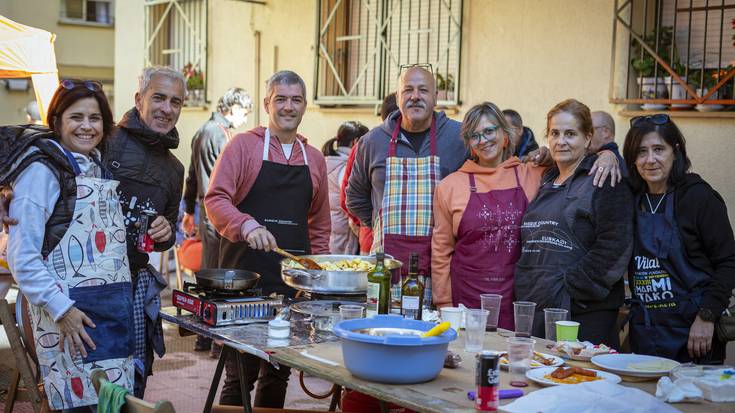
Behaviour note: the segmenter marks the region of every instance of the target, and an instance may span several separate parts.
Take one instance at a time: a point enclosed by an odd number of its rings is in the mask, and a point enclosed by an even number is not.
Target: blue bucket
[[[441,372],[449,343],[457,338],[457,332],[451,328],[439,336],[423,338],[413,335],[397,335],[373,336],[355,332],[355,330],[371,328],[395,328],[427,331],[434,327],[436,323],[406,319],[397,315],[379,315],[369,318],[348,320],[338,323],[333,330],[334,334],[341,338],[344,363],[346,368],[355,376],[368,381],[395,384],[412,384],[433,380]]]

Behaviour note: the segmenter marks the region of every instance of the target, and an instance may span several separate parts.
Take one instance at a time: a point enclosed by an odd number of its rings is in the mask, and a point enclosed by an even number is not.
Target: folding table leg
[[[219,384],[226,359],[228,355],[229,351],[228,352],[229,347],[225,346],[221,352],[210,387],[207,397],[203,412],[206,413],[210,413]]]
[[[252,410],[250,396],[250,392],[248,391],[247,374],[247,369],[244,355],[235,349],[231,349],[236,355],[238,367],[238,373],[240,381],[241,392],[243,404],[243,409],[244,413],[252,413]]]
[[[334,391],[331,399],[330,406],[328,411],[332,412],[336,411],[337,406],[338,406],[342,391],[342,386],[336,385],[334,385]]]

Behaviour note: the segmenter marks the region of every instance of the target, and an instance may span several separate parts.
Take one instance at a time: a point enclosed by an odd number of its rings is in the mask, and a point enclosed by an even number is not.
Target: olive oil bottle
[[[385,268],[385,256],[383,252],[376,252],[376,265],[368,274],[366,316],[371,317],[377,314],[388,314],[390,307],[390,289],[391,275],[390,271]]]

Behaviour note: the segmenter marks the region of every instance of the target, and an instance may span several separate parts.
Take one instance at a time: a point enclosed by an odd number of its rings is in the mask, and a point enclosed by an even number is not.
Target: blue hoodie
[[[390,138],[396,126],[400,111],[394,111],[385,120],[383,124],[373,129],[361,138],[346,191],[346,205],[350,212],[359,218],[363,225],[371,227],[382,204],[385,179],[385,162],[387,155]],[[440,158],[441,179],[460,168],[468,156],[468,152],[460,135],[460,123],[447,117],[444,112],[435,112],[437,133],[437,151]],[[425,139],[417,155],[411,144],[404,136],[400,136],[396,151],[397,157],[408,158],[425,157],[430,155],[430,139]]]

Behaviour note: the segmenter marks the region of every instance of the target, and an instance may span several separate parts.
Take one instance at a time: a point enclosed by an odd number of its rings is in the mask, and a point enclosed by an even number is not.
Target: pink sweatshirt
[[[247,196],[261,170],[265,130],[265,127],[258,127],[247,132],[236,135],[227,145],[219,156],[212,173],[209,188],[204,199],[208,218],[222,236],[233,242],[244,241],[243,234],[247,235],[253,230],[262,226],[250,215],[241,212],[236,208]],[[308,217],[308,229],[313,254],[328,254],[331,228],[328,185],[325,160],[321,152],[308,144],[305,137],[298,134],[297,138],[304,144],[307,154],[313,189],[312,200]],[[271,135],[269,151],[269,161],[289,165],[304,165],[304,158],[301,146],[294,142],[290,160],[286,158],[277,136]]]

